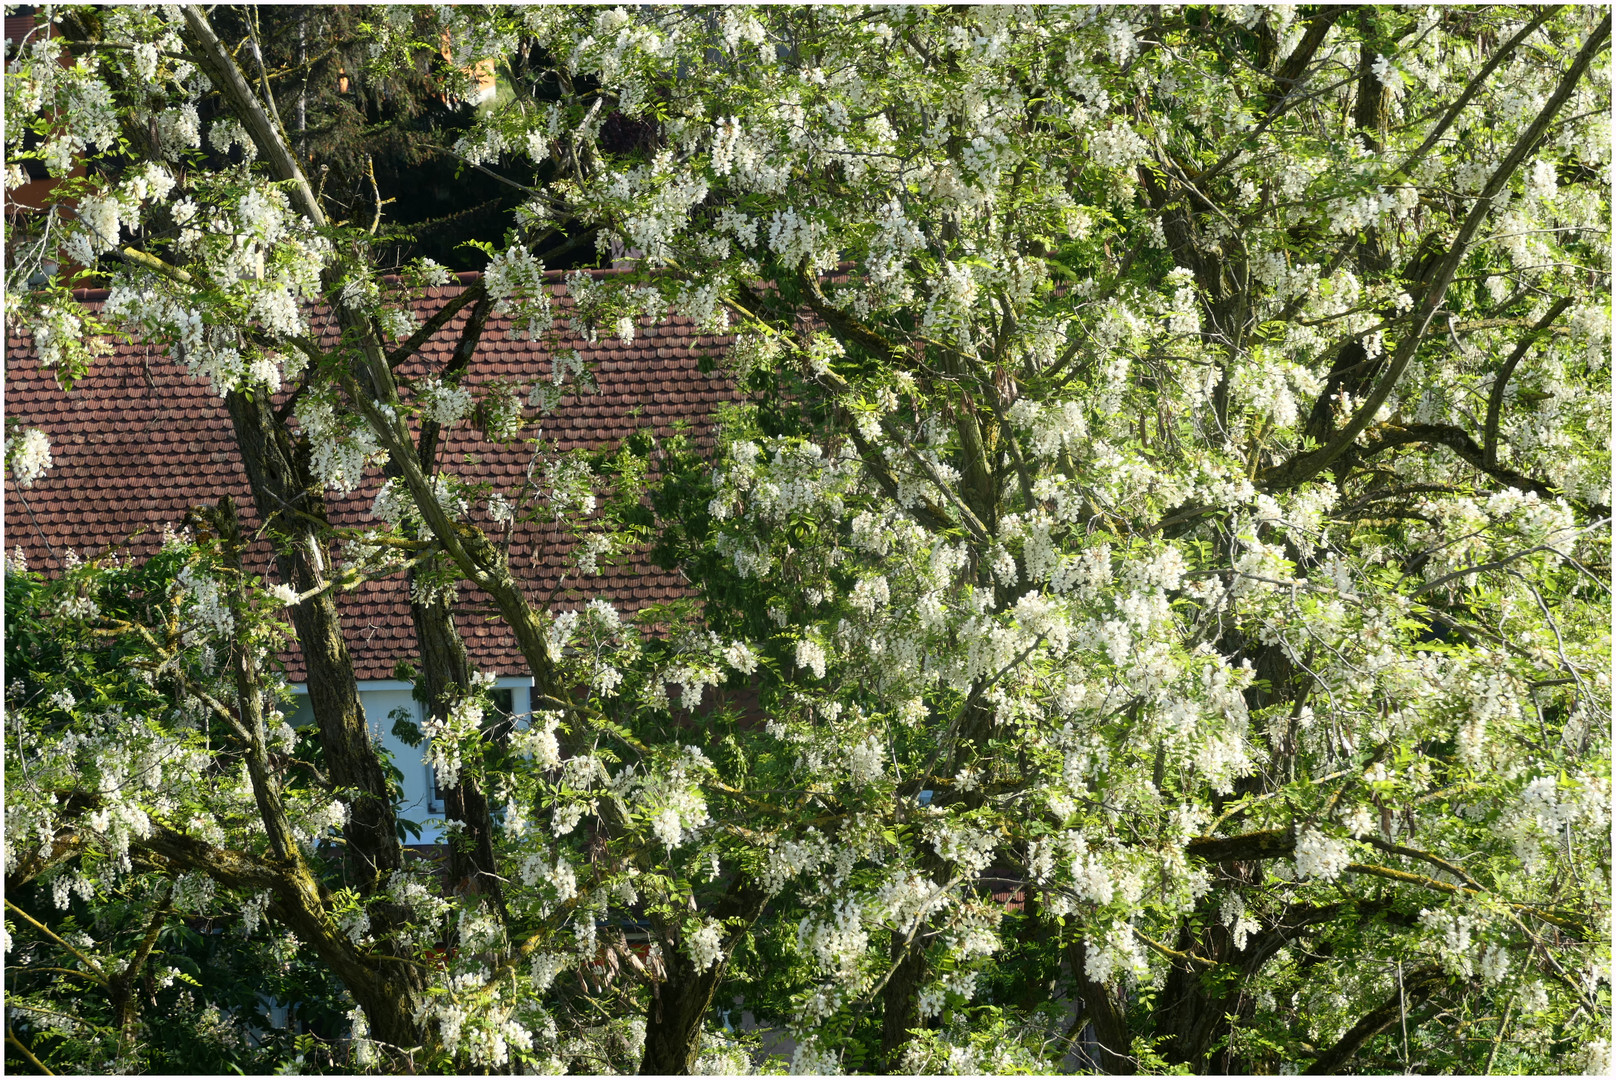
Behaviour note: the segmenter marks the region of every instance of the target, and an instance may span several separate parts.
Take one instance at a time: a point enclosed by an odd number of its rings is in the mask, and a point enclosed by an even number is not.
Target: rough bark
[[[699,1056],[704,1024],[724,976],[737,934],[728,930],[724,950],[715,964],[698,971],[684,949],[680,921],[661,915],[653,923],[661,943],[664,973],[663,980],[652,984],[652,997],[647,1009],[645,1047],[640,1072],[647,1075],[692,1075]],[[741,918],[749,927],[761,915],[768,902],[768,896],[744,875],[732,880],[722,898],[708,911],[711,918],[726,921]]]
[[[361,952],[327,915],[325,889],[301,863],[278,865],[239,851],[216,847],[165,826],[158,826],[149,837],[140,839],[135,845],[155,858],[162,869],[201,871],[228,888],[271,893],[270,915],[314,948],[363,1009],[370,1023],[372,1038],[383,1047],[391,1071],[410,1071],[412,1064],[407,1052],[422,1045],[422,1029],[414,1018],[423,1001],[417,970],[406,961],[386,958],[386,945],[379,942],[374,951]]]
[[[467,692],[471,682],[471,666],[464,644],[454,624],[450,605],[440,595],[422,599],[415,588],[415,571],[410,574],[412,615],[421,661],[418,690],[434,717],[445,718],[454,701]],[[487,799],[476,779],[466,775],[460,784],[444,790],[445,816],[461,824],[461,834],[448,844],[447,877],[452,889],[465,894],[490,896],[496,909],[503,912],[503,898],[492,845],[493,826]]]
[[[421,662],[421,680],[418,688],[433,716],[442,719],[471,685],[472,665],[454,622],[450,603],[440,594],[418,587],[427,572],[414,566],[408,573],[412,616]],[[447,875],[452,888],[465,894],[490,896],[496,909],[504,916],[503,897],[493,850],[493,824],[486,796],[476,778],[469,775],[444,792],[446,818],[461,823],[461,835],[449,845]],[[476,299],[451,359],[440,376],[447,382],[456,383],[471,363],[493,304],[479,284],[445,305],[435,322],[446,312],[458,311],[470,297]],[[423,420],[416,454],[421,468],[427,475],[433,472],[442,429],[432,420]],[[390,462],[385,471],[390,478],[402,478],[402,471]],[[403,347],[388,358],[390,364],[402,358]]]
[[[699,1054],[704,1023],[726,966],[722,961],[698,972],[684,951],[664,943],[663,955],[666,974],[664,982],[653,987],[653,999],[649,1008],[644,1055],[640,1070],[645,1075],[691,1075],[694,1071]]]
[[[1131,1055],[1132,1042],[1122,1006],[1107,986],[1089,977],[1086,970],[1087,952],[1086,942],[1080,935],[1067,946],[1067,958],[1083,1009],[1080,1020],[1084,1019],[1092,1026],[1099,1060],[1093,1063],[1107,1074],[1126,1075],[1134,1073],[1137,1067]]]
[[[1339,1075],[1358,1050],[1372,1038],[1406,1016],[1410,1005],[1423,1001],[1441,989],[1447,979],[1439,968],[1426,967],[1403,975],[1401,988],[1384,1003],[1367,1014],[1331,1047],[1325,1051],[1304,1071],[1304,1075]]]
[[[1189,960],[1179,960],[1167,971],[1158,1000],[1160,1004],[1153,1018],[1154,1035],[1164,1038],[1160,1051],[1167,1060],[1203,1072],[1207,1067],[1206,1057],[1216,1035],[1227,1026],[1226,1016],[1232,1003],[1233,972],[1227,970],[1217,973],[1223,977],[1217,983],[1211,980],[1204,964]],[[1206,929],[1197,935],[1187,923],[1182,925],[1175,946],[1178,951],[1216,961],[1227,960],[1233,948],[1228,930],[1216,920],[1217,912],[1208,905],[1203,905],[1202,915],[1207,921]],[[1236,864],[1229,870],[1251,876],[1249,865]]]
[[[881,1050],[885,1073],[895,1074],[901,1071],[901,1061],[904,1049],[911,1037],[910,1032],[919,1025],[917,994],[926,969],[924,952],[917,945],[911,945],[908,952],[904,953],[904,942],[895,936],[892,947],[892,959],[898,964],[882,993],[883,1013]]]
[[[310,703],[319,731],[329,779],[350,801],[350,819],[344,831],[351,870],[361,891],[369,895],[384,884],[386,876],[403,865],[388,782],[369,733],[359,698],[356,679],[332,591],[324,590],[291,607],[290,614],[305,660]],[[275,547],[276,568],[282,582],[303,594],[326,586],[330,562],[324,504],[307,469],[295,456],[287,433],[277,422],[266,397],[234,391],[225,399],[258,512]]]
[[[356,680],[332,592],[323,591],[290,608],[305,661],[309,692],[329,779],[350,801],[350,818],[343,831],[348,866],[362,895],[375,896],[404,863],[389,786],[359,702]],[[325,585],[330,558],[326,544],[323,501],[265,397],[232,393],[226,400],[259,514],[275,547],[280,579],[302,594]],[[298,936],[312,943],[364,1009],[377,1042],[406,1049],[422,1045],[422,1030],[414,1018],[423,985],[419,970],[405,962],[366,957],[346,944],[324,913],[320,890],[300,858],[292,858],[268,886],[277,899],[273,908]],[[255,788],[276,853],[288,840],[273,828],[279,801],[268,773]],[[382,900],[371,905],[380,954],[393,952],[387,930],[402,914]]]
[[[138,1023],[141,1011],[141,999],[137,986],[162,929],[172,914],[169,904],[173,886],[172,881],[164,886],[162,895],[155,905],[142,939],[131,958],[107,978],[107,989],[114,1016],[114,1029],[118,1032],[121,1056],[129,1047],[138,1037]]]

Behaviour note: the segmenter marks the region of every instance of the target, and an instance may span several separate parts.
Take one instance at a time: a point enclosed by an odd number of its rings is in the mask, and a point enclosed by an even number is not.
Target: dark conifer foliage
[[[488,257],[466,241],[498,237],[513,227],[525,192],[507,181],[535,186],[548,179],[532,168],[505,169],[502,180],[464,164],[451,149],[475,121],[480,103],[464,96],[466,80],[440,52],[418,49],[411,65],[383,67],[369,61],[387,13],[364,5],[296,5],[220,9],[220,38],[260,47],[264,65],[244,55],[245,70],[269,81],[282,125],[310,177],[317,178],[334,218],[368,225],[380,211],[378,255],[395,265],[424,255],[454,270],[481,270]],[[483,91],[509,96],[517,62],[484,70]],[[553,264],[567,268],[594,263],[593,245],[571,244]],[[544,87],[535,82],[524,91],[544,95]],[[556,236],[550,246],[558,250],[568,237]]]

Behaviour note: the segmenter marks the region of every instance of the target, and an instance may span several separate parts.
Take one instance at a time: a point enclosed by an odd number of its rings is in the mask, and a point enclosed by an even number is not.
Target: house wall
[[[393,733],[395,710],[403,710],[406,717],[420,727],[425,719],[424,707],[412,697],[411,683],[398,680],[361,680],[358,684],[360,699],[371,734],[402,774],[403,799],[398,811],[401,818],[420,824],[420,836],[406,836],[406,843],[435,844],[442,839],[444,818],[442,804],[434,800],[432,770],[425,760],[426,743],[411,748]],[[506,677],[495,679],[495,688],[511,690],[513,715],[521,719],[531,711],[531,678]],[[288,721],[295,727],[311,725],[314,721],[305,686],[293,684],[297,699]]]

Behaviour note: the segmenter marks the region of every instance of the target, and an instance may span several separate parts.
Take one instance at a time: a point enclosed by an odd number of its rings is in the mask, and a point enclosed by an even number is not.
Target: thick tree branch
[[[298,210],[317,227],[326,227],[327,220],[316,196],[286,144],[280,137],[278,127],[265,110],[235,62],[219,41],[200,5],[185,5],[180,8],[199,64],[222,94],[239,121],[243,123],[278,180],[291,184],[292,199]]]
[[[387,355],[388,366],[395,368],[421,348],[434,335],[451,321],[465,306],[486,296],[486,289],[483,281],[479,280],[465,288],[457,295],[446,301],[443,306],[407,339]]]
[[[1349,873],[1377,877],[1453,895],[1475,896],[1487,891],[1480,888],[1457,886],[1421,875],[1380,866],[1350,862],[1344,869]],[[1549,912],[1538,906],[1519,902],[1506,902],[1511,910],[1534,916],[1568,931],[1585,934],[1588,928],[1572,919]]]
[[[856,344],[896,370],[903,368],[895,344],[833,306],[825,296],[817,278],[808,268],[806,261],[798,274],[809,307],[838,337]],[[945,483],[936,468],[922,457],[911,440],[904,438],[885,417],[881,426],[895,446],[900,446],[914,465],[955,509],[965,526],[980,544],[990,543],[989,531],[974,511],[966,505],[952,485]],[[854,431],[853,437],[860,454],[885,488],[890,486],[889,495],[896,497],[897,487],[884,465],[872,446]],[[833,392],[846,392],[848,385],[838,376],[828,372],[829,379],[821,377]],[[931,515],[945,521],[945,515]]]
[[[1364,838],[1371,845],[1391,854],[1426,862],[1435,867],[1460,879],[1473,889],[1480,891],[1482,887],[1461,867],[1430,853],[1388,842],[1371,835]]]
[[[131,264],[140,266],[180,284],[189,285],[194,284],[194,279],[188,271],[170,264],[158,257],[130,245],[126,245],[111,254]]]
[[[1075,1023],[1089,1022],[1093,1024],[1096,1041],[1102,1052],[1102,1059],[1095,1063],[1104,1072],[1114,1075],[1130,1075],[1136,1070],[1137,1064],[1131,1055],[1132,1043],[1125,1013],[1106,985],[1089,977],[1087,970],[1087,942],[1079,935],[1067,946],[1067,957],[1083,1008]]]
[[[108,978],[100,964],[63,939],[14,903],[8,896],[5,900],[6,908],[65,949],[88,968],[100,985],[106,986]]]
[[[53,1076],[57,1074],[43,1064],[26,1045],[21,1042],[10,1023],[6,1027],[6,1041],[15,1047],[33,1067],[37,1069],[40,1074]]]
[[[1476,74],[1415,151],[1396,168],[1395,174],[1404,176],[1428,154],[1484,86],[1498,66],[1513,53],[1516,47],[1559,11],[1563,5],[1549,5],[1544,7],[1516,34],[1496,51]]]
[[[479,344],[494,302],[478,284],[476,302],[462,330],[454,352],[439,376],[443,381],[457,383],[469,366]],[[442,426],[429,418],[423,418],[418,443],[418,458],[424,471],[431,473]]]
[[[1537,146],[1550,124],[1571,97],[1590,65],[1609,39],[1611,21],[1608,13],[1585,43],[1549,99],[1492,174],[1447,251],[1435,267],[1424,295],[1409,319],[1408,328],[1382,376],[1348,422],[1324,447],[1297,456],[1264,472],[1262,486],[1268,490],[1292,487],[1307,481],[1348,451],[1374,418],[1412,360],[1475,235],[1493,209],[1493,200]]]
[[[285,890],[287,882],[284,870],[255,856],[228,848],[216,847],[165,825],[156,825],[151,836],[135,840],[134,844],[164,859],[169,867],[204,873],[226,887],[255,892],[265,890],[279,894]]]
[[[810,269],[805,261],[799,272],[798,278],[810,310],[841,338],[854,342],[877,358],[898,370],[902,367],[896,346],[884,337],[833,306],[823,292],[817,277]]]
[[[1408,1001],[1421,1001],[1440,990],[1448,979],[1439,967],[1424,967],[1403,977],[1401,989],[1385,1002],[1367,1014],[1331,1047],[1325,1051],[1304,1071],[1304,1075],[1336,1075],[1342,1072],[1349,1061],[1369,1040],[1406,1014]]]
[[[1277,90],[1274,112],[1283,111],[1296,89],[1299,82],[1333,26],[1345,15],[1357,9],[1351,5],[1332,5],[1316,11],[1309,21],[1307,30],[1302,39],[1273,75]]]
[[[1520,341],[1514,351],[1498,371],[1490,391],[1486,416],[1483,429],[1482,462],[1484,467],[1490,468],[1496,465],[1499,419],[1506,387],[1516,367],[1536,341],[1543,336],[1551,325],[1573,302],[1572,297],[1564,297],[1557,301]]]
[[[301,856],[283,807],[279,781],[269,762],[260,680],[251,644],[245,639],[232,642],[231,661],[236,688],[239,728],[246,737],[248,771],[260,817],[276,860],[283,863],[300,862]],[[236,586],[231,595],[230,604],[239,634],[244,638],[250,614],[246,581],[241,562],[244,546],[233,500],[227,495],[219,498],[215,516],[227,565],[234,571]]]
[[[1360,460],[1369,458],[1385,450],[1404,445],[1420,443],[1445,446],[1470,465],[1513,488],[1536,493],[1546,498],[1553,498],[1562,494],[1549,484],[1508,468],[1488,463],[1484,451],[1466,431],[1453,425],[1425,424],[1396,425],[1388,423],[1376,429],[1373,441],[1356,452]],[[1596,517],[1609,515],[1609,507],[1592,503],[1588,508]]]
[[[1295,847],[1295,836],[1290,828],[1263,831],[1230,837],[1201,837],[1190,841],[1185,848],[1186,854],[1212,862],[1274,858],[1284,857],[1292,853]]]
[[[1474,574],[1504,567],[1518,560],[1540,552],[1548,552],[1565,557],[1564,553],[1549,545],[1539,545],[1500,559],[1459,569],[1422,585],[1411,593],[1410,597],[1416,597],[1439,588],[1451,581]],[[1595,528],[1609,523],[1608,517],[1592,524],[1587,528]]]

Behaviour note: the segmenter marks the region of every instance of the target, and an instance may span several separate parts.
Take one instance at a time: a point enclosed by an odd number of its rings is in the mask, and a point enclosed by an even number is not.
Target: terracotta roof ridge
[[[542,276],[547,281],[563,281],[566,275],[582,272],[596,279],[633,272],[633,268],[605,267],[601,268],[547,269]],[[481,271],[458,271],[451,274],[463,284],[468,285],[480,280],[483,275]],[[386,283],[396,283],[401,280],[399,275],[389,274],[382,276],[381,280]]]

